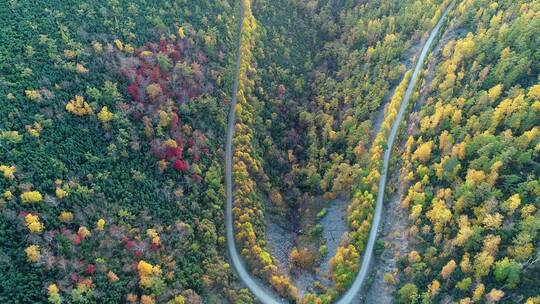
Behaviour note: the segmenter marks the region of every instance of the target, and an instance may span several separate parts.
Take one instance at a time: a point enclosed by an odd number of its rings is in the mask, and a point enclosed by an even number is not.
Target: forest
[[[327,304],[332,303],[515,303],[540,304],[540,37],[540,2],[535,0],[382,0],[378,1],[332,0],[204,0],[200,1],[94,0],[6,0],[0,7],[0,303],[130,303],[134,304],[261,303]]]

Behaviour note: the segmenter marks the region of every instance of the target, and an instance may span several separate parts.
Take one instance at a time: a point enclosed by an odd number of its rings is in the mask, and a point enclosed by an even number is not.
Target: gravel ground
[[[313,208],[308,212],[302,213],[304,219],[294,220],[292,216],[285,216],[272,212],[272,207],[266,199],[265,204],[266,211],[265,216],[267,248],[275,260],[277,265],[282,272],[290,275],[294,284],[299,290],[300,295],[311,292],[315,282],[319,281],[324,286],[330,287],[331,283],[327,275],[329,268],[329,261],[335,254],[341,239],[348,230],[346,222],[346,211],[349,200],[345,198],[341,198],[330,201],[324,201],[318,197],[312,202]],[[328,253],[320,262],[319,268],[315,271],[295,270],[291,272],[290,267],[289,254],[295,246],[302,247],[308,245],[303,243],[306,239],[307,227],[314,224],[316,213],[323,208],[327,208],[327,213],[319,222],[323,228],[321,242],[328,247]],[[317,244],[309,244],[314,251],[318,250]]]
[[[393,196],[390,202],[386,207],[385,218],[381,233],[381,237],[385,243],[385,248],[382,253],[377,259],[372,267],[373,283],[368,289],[363,303],[370,304],[381,304],[392,303],[393,295],[395,287],[384,282],[384,274],[393,272],[397,266],[396,264],[399,257],[406,253],[407,247],[407,236],[406,232],[407,220],[406,210],[401,207],[401,195],[398,194]]]
[[[349,200],[345,198],[340,198],[329,201],[325,201],[320,198],[313,200],[313,207],[310,212],[303,215],[310,218],[303,220],[303,225],[307,226],[316,224],[316,214],[325,207],[327,211],[325,216],[319,222],[323,228],[320,242],[328,247],[328,254],[322,258],[318,267],[315,267],[315,271],[301,271],[297,270],[292,273],[293,281],[302,295],[306,292],[316,292],[313,289],[314,283],[318,281],[322,286],[331,287],[331,282],[328,276],[329,264],[330,259],[335,255],[337,248],[342,237],[348,230],[346,222],[346,211]],[[318,250],[318,245],[313,248],[316,253]],[[302,227],[303,232],[308,228]]]
[[[293,248],[297,237],[293,225],[290,224],[285,217],[279,215],[271,212],[266,212],[265,216],[267,248],[275,260],[278,267],[284,273],[288,273],[290,264],[289,261],[289,255]]]
[[[337,251],[338,246],[344,235],[349,230],[346,221],[346,212],[349,200],[341,198],[328,203],[327,212],[326,216],[319,222],[323,227],[323,238],[328,249],[328,254],[323,259],[320,266],[320,271],[324,274],[328,272],[330,259],[334,256]]]

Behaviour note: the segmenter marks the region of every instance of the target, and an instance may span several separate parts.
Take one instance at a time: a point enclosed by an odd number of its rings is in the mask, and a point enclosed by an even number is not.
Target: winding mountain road
[[[353,283],[349,289],[336,303],[345,304],[353,303],[362,287],[367,276],[380,223],[387,179],[387,174],[392,148],[405,112],[428,53],[443,24],[446,17],[455,4],[453,1],[447,8],[428,38],[417,61],[415,68],[400,106],[398,114],[392,126],[387,142],[387,148],[384,155],[384,161],[379,184],[375,212],[368,241],[361,263],[361,267]],[[241,47],[244,10],[243,1],[240,1],[240,12],[238,44],[232,100],[230,106],[226,142],[225,168],[226,180],[226,227],[227,243],[232,263],[240,278],[260,302],[267,304],[281,304],[283,300],[276,297],[268,290],[257,282],[247,270],[236,248],[233,223],[232,204],[233,199],[232,194],[232,143],[236,118],[236,109],[241,59]]]
[[[240,5],[239,25],[236,63],[232,98],[230,106],[226,139],[225,167],[226,181],[226,226],[227,244],[232,264],[240,278],[249,289],[256,297],[261,302],[267,304],[280,304],[285,302],[279,300],[263,287],[251,276],[237,251],[234,234],[232,207],[232,203],[233,199],[232,194],[232,143],[236,119],[236,114],[237,96],[239,85],[239,79],[241,60],[241,45],[243,29],[244,10],[243,1],[239,1]]]
[[[375,212],[368,241],[362,258],[360,271],[349,289],[339,300],[336,304],[345,304],[352,303],[361,289],[366,279],[373,254],[373,251],[377,236],[378,231],[380,224],[389,164],[393,145],[403,118],[406,109],[408,105],[414,89],[418,77],[423,67],[424,62],[431,47],[443,24],[446,17],[455,4],[453,1],[447,8],[432,31],[422,50],[421,54],[417,61],[413,74],[409,82],[407,89],[400,106],[398,114],[392,126],[387,142],[387,148],[384,154],[383,166],[378,187]]]

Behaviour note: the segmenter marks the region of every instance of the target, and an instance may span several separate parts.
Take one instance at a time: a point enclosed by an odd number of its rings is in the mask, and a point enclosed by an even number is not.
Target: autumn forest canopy
[[[242,278],[232,255],[236,254],[257,286],[282,303],[332,304],[346,294],[362,268],[368,271],[352,303],[515,303],[540,304],[540,15],[539,0],[357,0],[103,0],[7,0],[0,4],[0,303],[130,303],[134,304],[261,303],[252,286]],[[232,147],[231,168],[227,167],[227,147]],[[227,174],[231,175],[232,193],[227,192]],[[232,220],[232,238],[228,240],[228,220]],[[370,265],[361,261],[367,256],[372,257]]]

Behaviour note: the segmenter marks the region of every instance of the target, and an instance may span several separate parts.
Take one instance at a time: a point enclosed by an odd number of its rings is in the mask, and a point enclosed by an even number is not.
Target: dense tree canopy
[[[249,291],[241,288],[226,255],[223,164],[226,123],[234,83],[237,45],[241,53],[233,146],[233,220],[236,245],[251,272],[280,296],[297,303],[330,303],[349,287],[359,269],[372,223],[387,141],[412,74],[411,70],[429,33],[451,0],[336,1],[332,0],[151,1],[143,0],[44,1],[10,0],[0,6],[0,233],[0,303],[254,303]],[[433,49],[413,95],[416,104],[408,109],[408,122],[394,147],[388,192],[401,188],[400,211],[406,216],[406,251],[395,270],[385,274],[384,281],[394,286],[397,303],[539,303],[540,231],[540,47],[537,33],[540,26],[540,4],[535,1],[462,0],[457,3]],[[336,198],[347,198],[347,205],[337,246],[329,246],[322,222]],[[282,256],[276,256],[270,247],[268,218],[284,219],[295,238]],[[377,251],[388,245],[379,240]]]

